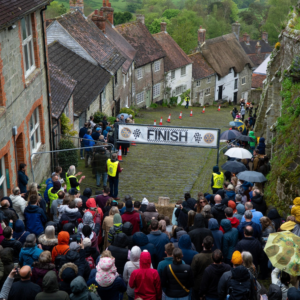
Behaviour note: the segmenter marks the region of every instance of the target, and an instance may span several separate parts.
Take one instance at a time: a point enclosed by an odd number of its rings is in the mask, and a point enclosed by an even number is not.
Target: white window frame
[[[207,79],[207,83],[211,83],[211,77],[208,77]]]
[[[244,85],[246,84],[246,76],[245,76],[243,77],[242,78],[242,83],[241,81],[242,85]]]
[[[176,72],[177,71],[173,70],[171,72],[171,80],[174,80],[176,76]]]
[[[211,92],[211,90],[212,89],[208,88],[206,89],[205,90],[205,96],[209,96]]]
[[[182,67],[181,68],[181,74],[182,78],[184,76],[186,76],[186,66]]]
[[[40,123],[39,116],[39,107],[37,107],[33,112],[30,119],[29,123],[30,135],[30,141],[31,153],[36,153],[39,148],[41,145]],[[32,120],[34,122],[35,122],[32,129],[30,128]],[[38,142],[36,139],[36,132],[38,136]],[[32,137],[33,139],[33,146],[32,143]]]
[[[143,78],[143,72],[142,68],[138,68],[137,70],[136,68],[137,79],[139,80]]]
[[[153,98],[156,98],[160,96],[160,83],[158,83],[154,85],[153,88]]]
[[[0,186],[2,186],[3,191],[3,195],[4,197],[7,196],[7,180],[6,176],[5,161],[5,157],[3,156],[0,160],[0,165],[2,176],[1,174],[0,181]]]
[[[201,86],[201,80],[197,80],[196,82],[196,86],[199,87]]]
[[[137,94],[136,95],[136,103],[139,104],[144,102],[145,101],[144,96],[144,91],[141,92]]]
[[[28,15],[21,19],[21,26],[22,42],[23,58],[24,64],[25,78],[26,78],[36,69],[34,53],[34,49],[32,31],[31,15]],[[26,62],[28,62],[28,68],[27,70],[27,66]],[[24,36],[25,33],[25,38]]]
[[[183,92],[183,85],[179,85],[181,86],[177,86],[175,89],[175,96],[181,95]],[[178,88],[178,93],[177,91]]]
[[[156,72],[160,71],[160,61],[155,61],[154,64],[154,72]]]

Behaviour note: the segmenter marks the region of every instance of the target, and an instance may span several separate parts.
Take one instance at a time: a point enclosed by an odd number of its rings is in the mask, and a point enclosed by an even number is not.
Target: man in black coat
[[[215,219],[218,221],[219,225],[220,225],[222,219],[226,219],[225,213],[224,211],[227,206],[225,204],[221,204],[222,200],[222,198],[221,196],[217,194],[214,198],[215,203],[216,204],[212,207],[211,212]]]
[[[205,229],[205,224],[203,215],[201,214],[196,214],[194,221],[194,225],[195,229],[191,230],[188,234],[190,237],[192,242],[195,246],[196,248],[196,250],[199,254],[203,249],[203,241],[206,236],[210,236],[213,237],[213,236],[210,230],[206,228]]]
[[[14,224],[18,219],[18,217],[15,211],[10,209],[9,210],[10,205],[9,201],[5,199],[1,201],[1,206],[0,210],[4,213],[4,217],[5,216],[7,220],[13,220]]]
[[[267,207],[266,203],[261,194],[259,189],[254,189],[253,192],[253,196],[251,200],[252,205],[253,203],[253,208],[260,212],[264,215],[266,215]]]
[[[17,240],[13,239],[13,232],[11,227],[7,226],[3,231],[3,232],[4,239],[1,244],[3,248],[8,248],[8,247],[13,249],[13,261],[16,263],[20,262],[19,261],[19,254],[21,250],[22,246],[22,243]]]

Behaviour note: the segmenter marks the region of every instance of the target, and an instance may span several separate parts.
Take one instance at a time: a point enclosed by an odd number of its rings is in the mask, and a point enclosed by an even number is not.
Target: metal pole
[[[217,166],[219,163],[219,154],[220,140],[220,129],[218,129],[218,135],[217,150]]]

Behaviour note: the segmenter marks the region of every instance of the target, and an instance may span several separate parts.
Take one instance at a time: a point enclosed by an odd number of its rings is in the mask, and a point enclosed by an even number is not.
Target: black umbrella
[[[267,181],[267,180],[263,174],[259,172],[253,171],[244,171],[238,174],[237,175],[238,179],[254,183],[258,183]]]
[[[235,161],[229,161],[227,162],[220,167],[225,170],[233,173],[237,173],[242,172],[247,170],[246,166],[242,163]]]
[[[241,141],[255,142],[255,139],[249,136],[242,135],[236,138]]]
[[[220,140],[230,140],[237,139],[240,135],[241,137],[241,133],[235,130],[228,130],[224,132],[223,132],[220,137]]]

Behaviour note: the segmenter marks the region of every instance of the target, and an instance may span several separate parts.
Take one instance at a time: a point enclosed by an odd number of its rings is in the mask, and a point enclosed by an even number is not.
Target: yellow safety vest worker
[[[67,192],[68,192],[70,188],[71,190],[71,186],[69,178],[75,178],[78,183],[78,179],[73,175],[68,176],[66,172],[66,180]],[[80,187],[78,186],[75,188],[79,191],[80,191]]]
[[[50,208],[51,206],[53,201],[57,199],[58,199],[58,193],[60,190],[56,193],[51,193],[51,192],[53,188],[52,186],[48,191],[48,196],[50,203]]]
[[[118,161],[114,162],[111,161],[111,159],[108,159],[107,162],[107,170],[108,170],[107,174],[112,177],[116,177],[117,173],[118,163],[119,163]]]
[[[221,174],[213,173],[213,188],[219,188],[219,189],[223,187],[224,177],[224,175],[222,171]]]
[[[189,97],[185,97],[185,101],[188,102],[190,101],[190,98]]]

